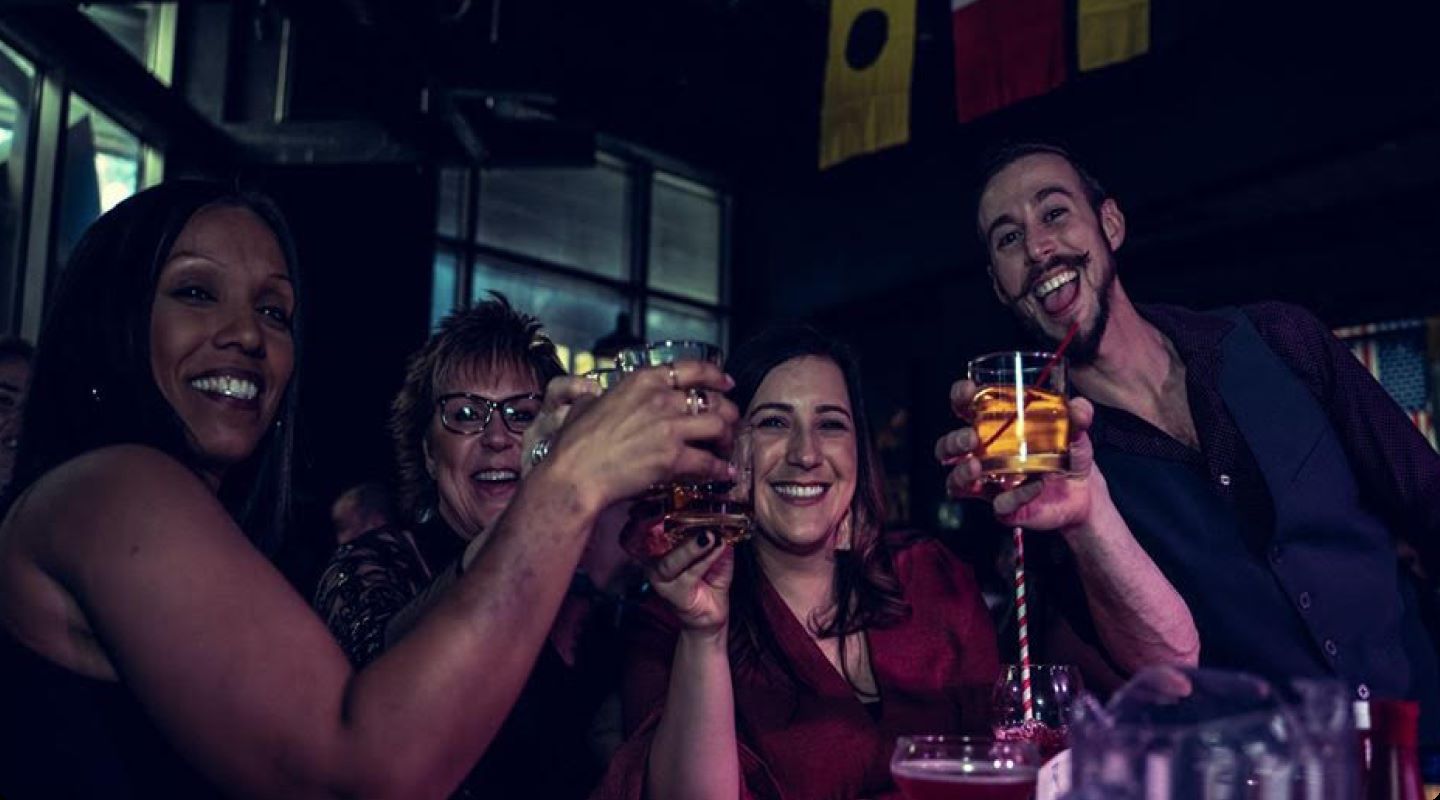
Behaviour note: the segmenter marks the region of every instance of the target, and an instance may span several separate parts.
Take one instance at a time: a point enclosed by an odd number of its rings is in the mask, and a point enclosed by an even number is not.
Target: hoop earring
[[[853,549],[853,511],[848,511],[840,523],[837,530],[835,550],[849,550]]]

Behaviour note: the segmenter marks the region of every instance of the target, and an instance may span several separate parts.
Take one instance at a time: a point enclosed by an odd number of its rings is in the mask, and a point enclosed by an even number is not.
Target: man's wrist
[[[1102,474],[1094,467],[1086,478],[1086,490],[1089,494],[1087,512],[1084,518],[1071,525],[1062,527],[1059,532],[1072,549],[1082,547],[1116,529],[1116,524],[1123,526],[1123,521],[1108,492],[1108,487]]]

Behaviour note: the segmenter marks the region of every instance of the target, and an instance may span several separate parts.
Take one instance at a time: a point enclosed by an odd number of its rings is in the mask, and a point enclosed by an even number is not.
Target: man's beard
[[[1082,366],[1090,364],[1098,357],[1100,345],[1107,326],[1110,313],[1110,296],[1116,277],[1114,254],[1107,244],[1105,248],[1107,259],[1108,269],[1097,289],[1097,310],[1093,324],[1089,330],[1079,330],[1066,349],[1064,356],[1070,364]],[[1023,295],[1011,301],[1011,307],[1028,333],[1046,349],[1052,351],[1057,351],[1063,340],[1044,330],[1039,320],[1022,312],[1019,305],[1023,298],[1031,293],[1040,276],[1059,266],[1072,266],[1079,273],[1076,280],[1083,280],[1086,272],[1096,263],[1088,254],[1055,256],[1033,271]]]

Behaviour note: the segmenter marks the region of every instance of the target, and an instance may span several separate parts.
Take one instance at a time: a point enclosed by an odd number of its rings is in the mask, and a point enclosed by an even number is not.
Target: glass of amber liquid
[[[982,480],[1002,491],[1013,488],[1040,474],[1068,471],[1069,422],[1066,401],[1066,362],[1049,352],[1001,352],[978,357],[968,364],[968,377],[978,388],[973,404],[980,447],[977,452],[982,471]]]
[[[654,558],[654,552],[678,546],[687,536],[696,536],[705,531],[713,532],[728,546],[748,539],[751,534],[751,507],[749,493],[749,460],[748,437],[738,437],[730,460],[736,465],[737,477],[736,481],[676,482],[653,487],[640,501],[657,504],[663,518],[662,543],[644,545],[648,555]],[[646,367],[659,367],[686,360],[702,361],[722,365],[723,353],[716,345],[692,340],[663,340],[638,348],[623,350],[616,359],[621,372]],[[702,390],[691,389],[692,395]]]

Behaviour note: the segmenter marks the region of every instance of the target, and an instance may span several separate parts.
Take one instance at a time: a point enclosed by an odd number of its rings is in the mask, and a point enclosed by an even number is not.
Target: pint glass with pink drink
[[[897,785],[908,800],[1031,800],[1035,793],[1040,756],[1034,745],[1027,742],[1004,742],[985,737],[951,736],[907,736],[899,738],[891,762],[891,773]]]

